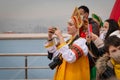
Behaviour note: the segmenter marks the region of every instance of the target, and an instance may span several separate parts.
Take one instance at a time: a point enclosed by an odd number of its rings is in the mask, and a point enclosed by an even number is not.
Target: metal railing
[[[21,56],[25,57],[25,62],[24,67],[0,67],[0,70],[11,70],[20,69],[24,69],[25,71],[25,79],[16,79],[19,80],[41,80],[39,79],[28,79],[28,69],[49,69],[49,67],[47,66],[42,66],[32,67],[28,67],[28,61],[27,57],[30,56],[47,56],[47,53],[21,53],[23,54],[19,53],[13,53],[15,54],[11,53],[6,53],[8,54],[4,53],[0,53],[0,57],[6,57],[9,56],[9,57],[13,56],[11,57],[16,56]],[[9,40],[13,39],[11,40],[18,39],[16,40],[25,39],[46,39],[47,38],[47,34],[43,33],[34,33],[30,34],[32,33],[26,34],[21,33],[23,34],[17,34],[11,33],[13,34],[8,34],[4,33],[6,34],[2,33],[4,34],[0,34],[0,40]],[[64,34],[63,33],[64,37],[66,37],[70,35]],[[50,79],[41,79],[44,80],[52,80]],[[10,80],[12,80],[11,78]]]
[[[27,33],[29,34],[0,34],[0,39],[9,39],[7,40],[12,39],[46,39],[48,36],[48,34],[44,33],[31,33],[33,34]],[[63,34],[65,38],[66,37],[70,35],[67,34]]]
[[[21,53],[23,54],[19,53],[13,53],[15,54],[11,53],[6,53],[8,54],[4,53],[0,53],[0,57],[7,57],[7,56],[11,57],[16,56],[14,57],[18,56],[16,57],[21,56],[25,57],[25,61],[24,59],[25,62],[24,67],[0,67],[0,70],[13,70],[18,69],[16,70],[20,69],[24,69],[25,76],[25,80],[28,80],[28,69],[49,69],[49,67],[47,66],[42,66],[32,67],[28,67],[28,61],[27,57],[30,56],[47,56],[47,53],[36,53],[38,54],[34,53]],[[34,33],[36,34],[22,34],[24,33],[20,34],[6,34],[2,33],[1,35],[0,33],[0,40],[7,40],[5,39],[9,40],[13,39],[11,40],[18,39],[18,40],[21,39],[42,39],[47,38],[47,34],[42,34],[36,33],[38,34]],[[17,79],[20,80],[24,80],[22,79]],[[42,79],[45,80],[49,80],[47,79]],[[32,80],[31,78],[30,80]]]
[[[13,53],[15,54],[10,53],[4,54],[6,53],[0,53],[0,57],[5,57],[9,56],[10,57],[17,56],[21,56],[25,57],[25,66],[23,67],[0,67],[0,70],[11,70],[20,69],[24,69],[25,71],[25,80],[28,80],[28,74],[28,69],[49,69],[49,67],[47,66],[41,66],[37,67],[39,66],[35,67],[28,67],[28,61],[27,57],[30,56],[47,56],[47,53],[36,53],[38,54],[34,53],[23,53],[25,54],[21,53],[23,54],[19,53]],[[50,79],[41,79],[44,80],[52,80]],[[29,79],[29,80],[33,80],[31,79]],[[36,80],[38,79],[33,79],[35,80]],[[40,79],[39,78],[39,80],[40,80]]]

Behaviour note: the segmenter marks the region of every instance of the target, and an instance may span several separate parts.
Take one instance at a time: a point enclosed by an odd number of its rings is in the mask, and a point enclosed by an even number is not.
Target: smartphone
[[[88,24],[88,37],[90,37],[92,32],[92,25],[90,24]]]

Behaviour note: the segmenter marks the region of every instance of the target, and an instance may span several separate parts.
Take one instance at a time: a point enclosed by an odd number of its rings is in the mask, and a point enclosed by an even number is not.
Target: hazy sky
[[[85,5],[89,7],[90,11],[90,16],[93,12],[99,15],[104,20],[108,18],[109,18],[110,13],[115,1],[116,0],[0,0],[0,32],[9,31],[28,32],[32,32],[37,27],[47,27],[52,25],[56,26],[65,27],[67,21],[71,15],[75,7],[76,6]]]

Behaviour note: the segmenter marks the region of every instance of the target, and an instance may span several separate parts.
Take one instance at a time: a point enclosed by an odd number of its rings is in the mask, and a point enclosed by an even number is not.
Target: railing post
[[[27,66],[28,68],[27,61],[27,56],[25,56],[25,79],[27,80],[28,78],[28,71]]]

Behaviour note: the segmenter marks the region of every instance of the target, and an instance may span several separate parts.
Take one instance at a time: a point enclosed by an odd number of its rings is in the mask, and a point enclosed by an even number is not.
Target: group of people
[[[45,48],[47,49],[48,53],[48,58],[53,61],[49,64],[49,65],[51,69],[57,68],[54,76],[54,80],[119,80],[120,78],[120,32],[120,25],[118,25],[118,22],[112,19],[106,19],[103,25],[101,18],[95,14],[92,14],[92,18],[88,18],[89,14],[89,9],[87,6],[83,5],[79,7],[76,7],[70,19],[68,20],[67,25],[67,31],[69,35],[72,35],[68,38],[64,38],[60,29],[56,27],[49,27],[48,30],[48,39],[46,43],[45,44]],[[55,35],[57,39],[54,39],[54,35]]]

